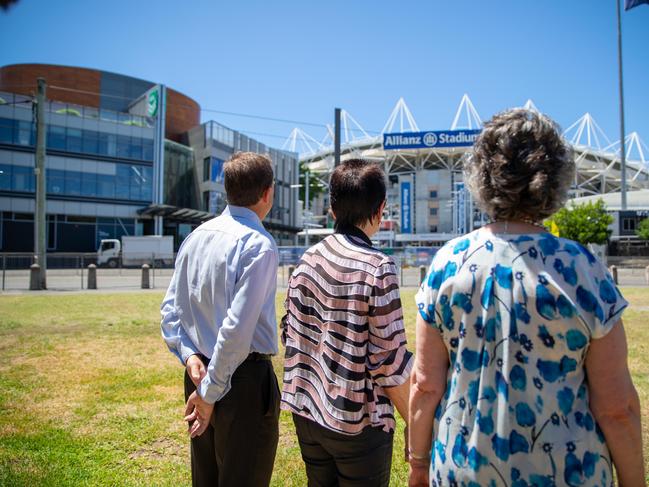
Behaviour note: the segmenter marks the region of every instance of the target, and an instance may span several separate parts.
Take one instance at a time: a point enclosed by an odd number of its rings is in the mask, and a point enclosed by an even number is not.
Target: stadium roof
[[[466,147],[387,150],[383,148],[383,133],[421,132],[417,122],[404,99],[400,97],[379,135],[371,135],[344,109],[341,114],[341,159],[361,157],[383,163],[387,174],[412,172],[423,169],[446,169],[459,171],[470,149]],[[577,167],[577,175],[573,187],[574,193],[581,196],[620,192],[621,182],[620,143],[609,140],[590,113],[586,113],[564,131],[563,135],[574,148]],[[334,164],[333,129],[329,124],[325,138],[319,142],[299,127],[293,130],[282,148],[299,153],[301,162],[306,163],[313,172],[330,173]],[[645,155],[649,156],[649,149],[635,131],[625,137],[628,192],[649,188],[649,163]],[[473,130],[482,128],[482,119],[466,93],[462,98],[450,126],[450,130],[466,129]],[[539,111],[531,99],[523,107]]]
[[[584,203],[597,201],[598,199],[602,199],[606,205],[606,209],[609,211],[621,211],[621,192],[598,195],[594,195],[575,198],[569,201],[569,203],[581,204]],[[639,190],[627,192],[627,211],[649,211],[649,190]]]

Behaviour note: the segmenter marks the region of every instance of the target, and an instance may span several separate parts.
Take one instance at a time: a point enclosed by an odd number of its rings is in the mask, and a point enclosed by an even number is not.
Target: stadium
[[[467,94],[464,94],[448,130],[422,131],[403,98],[399,99],[379,134],[371,135],[346,111],[341,112],[341,161],[355,156],[381,163],[389,177],[387,213],[384,226],[376,239],[385,243],[436,244],[482,225],[485,219],[475,207],[462,181],[462,166],[482,126],[482,119]],[[635,131],[625,138],[627,208],[623,211],[620,204],[621,177],[620,143],[610,140],[590,114],[586,113],[564,131],[564,136],[574,149],[577,171],[570,196],[576,202],[602,196],[615,218],[612,229],[614,237],[633,235],[637,222],[649,214],[649,166],[645,157],[649,150]],[[327,136],[320,142],[298,127],[292,131],[283,148],[300,154],[300,162],[325,184],[334,166],[333,127],[328,126]],[[310,235],[325,234],[331,229],[323,228],[308,229],[318,226],[307,220],[304,225]],[[323,212],[328,207],[325,196],[314,204],[313,213]],[[538,110],[532,101],[528,100],[524,108]],[[306,211],[306,219],[311,219],[311,212]]]

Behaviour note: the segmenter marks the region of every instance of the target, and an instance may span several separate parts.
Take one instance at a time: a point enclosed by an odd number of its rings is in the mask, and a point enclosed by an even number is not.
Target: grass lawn
[[[131,293],[127,294],[105,294],[0,296],[0,481],[1,485],[190,485],[188,442],[182,418],[182,368],[160,339],[158,311],[162,293]],[[632,305],[624,314],[630,350],[630,366],[642,402],[644,444],[649,440],[649,330],[649,288],[624,288],[623,292]],[[306,478],[292,423],[288,414],[282,412],[279,444],[272,484],[276,486],[306,486]],[[394,451],[392,485],[406,485],[407,467],[403,460],[403,423],[399,422]],[[412,290],[403,290],[409,341],[412,349],[415,311]],[[280,378],[281,360],[278,356],[273,363]],[[282,296],[278,294],[278,313],[281,309]]]

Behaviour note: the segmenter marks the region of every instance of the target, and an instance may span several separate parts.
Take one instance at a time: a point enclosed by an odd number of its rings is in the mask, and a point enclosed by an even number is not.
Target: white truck
[[[97,254],[97,265],[113,268],[118,267],[121,257],[121,262],[123,266],[140,266],[144,264],[153,264],[157,267],[172,265],[174,257],[173,246],[173,236],[152,236],[122,236],[121,241],[117,239],[102,239]]]

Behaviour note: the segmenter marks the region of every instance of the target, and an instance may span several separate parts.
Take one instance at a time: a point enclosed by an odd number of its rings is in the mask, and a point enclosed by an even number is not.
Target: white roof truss
[[[403,97],[401,97],[396,104],[380,134],[396,132],[419,132],[420,130],[414,118]]]
[[[586,113],[569,127],[565,130],[563,135],[574,145],[579,145],[604,150],[604,148],[612,144],[590,113]]]
[[[465,93],[462,98],[457,110],[453,121],[451,125],[451,130],[455,130],[459,128],[463,128],[472,130],[482,128],[482,120],[470,99],[467,93]],[[465,118],[462,118],[463,114]]]
[[[315,139],[303,130],[303,129],[296,127],[291,132],[289,136],[284,143],[281,149],[302,154],[314,154],[323,148],[322,144]]]

